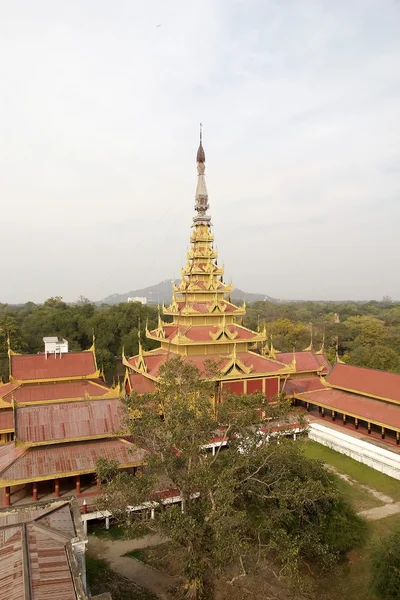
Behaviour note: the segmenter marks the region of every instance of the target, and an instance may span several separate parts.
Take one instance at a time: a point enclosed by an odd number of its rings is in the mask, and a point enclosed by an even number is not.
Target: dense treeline
[[[302,350],[310,345],[312,328],[314,347],[318,349],[324,337],[326,351],[329,361],[335,361],[336,347],[341,359],[352,364],[396,372],[400,372],[400,303],[384,302],[356,303],[311,302],[278,304],[267,302],[257,302],[247,306],[247,314],[244,324],[253,329],[266,325],[269,340],[272,333],[274,347],[282,351]],[[98,363],[112,379],[116,369],[116,358],[121,356],[122,346],[127,356],[135,354],[138,349],[138,330],[140,326],[144,350],[157,345],[145,337],[146,320],[150,328],[157,326],[157,308],[136,303],[96,306],[84,298],[73,304],[68,304],[56,296],[39,305],[29,302],[22,306],[0,305],[0,373],[5,381],[8,375],[7,340],[9,335],[13,351],[25,353],[43,352],[43,336],[59,335],[68,339],[70,351],[85,349],[91,346],[93,333],[96,337],[96,348]]]
[[[325,353],[332,364],[335,360],[336,352],[343,361],[356,365],[395,372],[400,371],[400,303],[372,301],[368,303],[334,302],[302,302],[282,304],[275,304],[267,302],[255,302],[248,307],[246,325],[252,328],[263,327],[265,323],[269,339],[272,334],[273,346],[280,351],[302,350],[310,345],[312,332],[313,348],[320,349],[324,340]]]
[[[60,336],[68,339],[70,351],[77,351],[89,348],[95,334],[97,362],[100,368],[104,368],[107,377],[111,380],[116,370],[116,360],[121,354],[123,346],[127,356],[136,354],[138,350],[138,329],[141,328],[141,338],[144,349],[152,349],[156,344],[145,337],[146,321],[150,329],[157,326],[157,308],[136,303],[122,303],[118,305],[105,305],[98,307],[82,297],[76,304],[67,304],[59,297],[49,299],[40,306],[30,302],[22,306],[0,305],[0,369],[4,381],[8,375],[7,340],[9,335],[12,350],[23,353],[35,353],[44,351],[43,336]]]

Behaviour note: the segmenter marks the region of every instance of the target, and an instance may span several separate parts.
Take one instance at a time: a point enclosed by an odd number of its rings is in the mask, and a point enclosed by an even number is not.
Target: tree
[[[393,349],[380,345],[376,345],[371,348],[369,347],[358,347],[350,352],[350,360],[352,364],[359,366],[392,372],[397,372],[400,368],[400,356]]]
[[[400,600],[400,532],[395,532],[382,540],[372,553],[371,568],[372,566],[371,585],[373,593],[381,600]]]
[[[100,510],[108,509],[127,528],[134,526],[125,507],[161,497],[160,490],[171,489],[182,498],[182,505],[158,511],[156,520],[150,520],[147,525],[175,541],[185,552],[184,566],[186,598],[212,598],[212,585],[216,574],[225,572],[226,568],[237,569],[234,578],[245,575],[263,556],[280,563],[283,573],[298,579],[302,560],[315,561],[326,565],[331,564],[361,538],[362,523],[340,499],[332,477],[319,462],[307,459],[302,453],[301,446],[272,432],[278,420],[283,427],[292,419],[290,404],[280,398],[274,407],[261,395],[240,396],[228,393],[218,405],[210,401],[215,392],[216,365],[209,363],[205,376],[191,363],[175,357],[162,366],[156,392],[139,396],[133,393],[127,402],[127,424],[136,443],[148,450],[146,466],[141,477],[122,472],[102,461],[98,466],[98,474],[104,492],[98,504]],[[216,435],[227,442],[229,449],[223,451],[221,445],[214,456],[204,449]],[[260,408],[267,420],[261,420]]]

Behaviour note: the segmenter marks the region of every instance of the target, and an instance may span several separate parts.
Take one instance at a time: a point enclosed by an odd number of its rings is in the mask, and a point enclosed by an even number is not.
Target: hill
[[[147,299],[147,303],[155,305],[164,303],[169,304],[172,298],[172,291],[171,293],[172,284],[171,280],[165,280],[157,284],[144,288],[129,291],[129,292],[119,294],[117,293],[112,294],[101,300],[96,302],[97,305],[106,304],[114,305],[123,302],[127,302],[129,298],[140,297],[144,297]],[[252,293],[247,293],[235,287],[232,292],[232,300],[242,302],[244,299],[247,302],[251,302],[267,300],[273,302],[277,302],[277,300],[264,294]],[[178,284],[179,280],[176,281]]]

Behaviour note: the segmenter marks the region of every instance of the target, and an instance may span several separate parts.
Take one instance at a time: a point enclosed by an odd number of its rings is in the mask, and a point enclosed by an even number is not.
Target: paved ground
[[[397,503],[392,502],[382,506],[376,507],[360,512],[359,514],[367,519],[372,521],[377,520],[394,515],[400,513],[400,502],[395,502]]]
[[[111,541],[98,538],[93,535],[89,535],[88,552],[94,556],[106,560],[113,570],[126,577],[141,587],[151,591],[163,600],[173,600],[173,595],[170,591],[178,585],[178,581],[173,577],[139,561],[133,558],[121,556],[129,551],[155,546],[165,543],[168,540],[156,534],[150,534],[141,538],[129,540],[119,540]]]

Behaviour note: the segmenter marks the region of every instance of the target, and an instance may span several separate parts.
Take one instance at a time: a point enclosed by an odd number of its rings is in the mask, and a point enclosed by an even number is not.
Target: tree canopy
[[[160,490],[176,490],[183,503],[163,510],[159,507],[155,519],[147,521],[147,526],[170,538],[184,550],[183,570],[186,580],[185,593],[188,598],[213,598],[213,581],[217,574],[224,576],[228,567],[236,573],[233,578],[244,576],[256,566],[262,557],[280,565],[281,574],[300,582],[301,565],[305,562],[329,566],[362,539],[363,523],[340,497],[333,478],[318,461],[306,459],[299,444],[285,439],[283,434],[300,415],[293,415],[291,406],[281,397],[273,405],[260,394],[242,396],[226,393],[219,404],[214,402],[216,366],[211,363],[205,376],[192,364],[176,357],[163,364],[155,393],[142,395],[132,394],[126,403],[127,423],[134,442],[148,450],[145,469],[141,477],[120,471],[103,460],[98,463],[98,473],[104,492],[99,502],[99,509],[109,509],[125,528],[135,526],[126,510],[126,506],[136,506],[150,499],[161,500]],[[215,439],[226,442],[228,449],[220,444],[214,456],[206,447]],[[275,432],[279,423],[281,434]]]
[[[284,351],[302,350],[310,345],[312,328],[314,348],[320,348],[324,337],[327,357],[333,363],[337,349],[341,359],[355,365],[400,372],[400,304],[385,302],[358,303],[308,302],[284,303],[258,302],[248,305],[244,324],[254,330],[266,324],[268,338],[272,335],[275,348]],[[0,303],[0,376],[6,379],[8,375],[7,352],[7,338],[9,337],[13,351],[31,353],[43,351],[43,336],[58,335],[68,339],[70,349],[75,351],[87,349],[91,345],[93,333],[96,337],[96,348],[98,364],[103,367],[110,382],[116,374],[123,346],[127,355],[135,355],[138,349],[138,328],[142,334],[142,342],[145,350],[152,349],[156,343],[145,338],[146,320],[152,329],[157,325],[157,307],[137,303],[125,303],[99,306],[82,297],[72,304],[65,303],[61,297],[54,297],[39,305],[29,302],[18,307]]]

